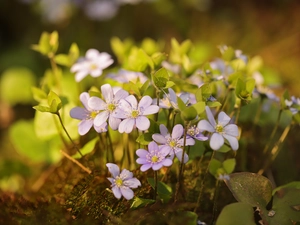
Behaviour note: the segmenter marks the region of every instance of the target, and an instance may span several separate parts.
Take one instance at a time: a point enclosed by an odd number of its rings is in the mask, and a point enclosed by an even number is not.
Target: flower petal
[[[152,169],[155,171],[161,169],[163,165],[163,164],[159,162],[157,163],[156,163],[152,165]]]
[[[113,101],[114,97],[113,91],[111,85],[109,84],[105,84],[101,86],[101,92],[104,98],[106,103],[111,103],[109,102]]]
[[[221,145],[222,147],[224,143],[224,139],[222,135],[218,133],[213,133],[213,135],[211,137],[210,142],[210,146],[213,150],[217,150],[220,149]]]
[[[145,164],[149,163],[148,159],[144,158],[137,158],[136,161],[138,164]]]
[[[73,108],[72,108],[70,112],[70,116],[75,119],[84,120],[88,118],[90,113],[90,112],[83,108],[79,107],[75,107]]]
[[[174,163],[173,162],[171,159],[167,158],[168,159],[164,159],[162,162],[163,166],[170,166]]]
[[[174,126],[172,132],[172,139],[174,139],[181,138],[183,134],[184,130],[182,125],[180,124],[178,124]]]
[[[100,126],[107,121],[109,114],[109,112],[107,111],[103,111],[101,112],[94,118],[94,122],[95,126]]]
[[[106,132],[107,132],[107,122],[105,122],[99,126],[96,126],[94,123],[94,129],[97,130],[95,131],[99,133]]]
[[[88,71],[87,70],[83,70],[78,72],[75,74],[75,80],[76,82],[80,82],[82,79],[88,75]]]
[[[218,124],[220,124],[224,127],[225,126],[229,123],[231,119],[226,113],[222,111],[222,112],[219,113],[218,118]]]
[[[180,150],[176,150],[175,152],[176,156],[181,163],[182,160],[182,152],[183,152],[181,148]],[[189,159],[187,154],[185,152],[184,155],[183,163],[186,163],[188,160]]]
[[[92,96],[94,97],[90,97],[88,101],[88,107],[93,110],[103,110],[105,109],[107,104],[101,99],[98,97]]]
[[[209,107],[207,105],[205,108],[207,116],[207,117],[209,121],[213,128],[214,127],[216,126],[216,122],[212,113]]]
[[[159,110],[159,106],[155,105],[152,105],[148,106],[148,107],[143,110],[145,111],[142,111],[142,114],[145,115],[149,115],[157,113]]]
[[[117,101],[121,100],[119,99],[124,99],[125,98],[129,95],[128,92],[122,89],[118,90],[115,94],[114,100]]]
[[[126,169],[123,169],[120,174],[120,177],[125,177],[126,180],[127,178],[130,179],[133,177],[133,173]]]
[[[233,150],[237,150],[239,148],[239,144],[237,139],[236,137],[224,134],[223,133],[223,137],[228,141],[230,145]]]
[[[167,141],[165,137],[163,135],[159,134],[153,134],[152,137],[153,140],[161,144],[165,144]]]
[[[140,170],[143,172],[147,170],[152,167],[152,164],[150,163],[146,164],[145,164],[140,167]]]
[[[153,141],[151,141],[148,145],[148,150],[151,151],[155,151],[159,149],[158,145]]]
[[[164,156],[166,156],[171,153],[169,152],[173,149],[169,146],[167,145],[163,145],[159,146],[160,155],[161,154]]]
[[[161,135],[165,136],[169,133],[167,127],[163,124],[162,123],[159,127]]]
[[[146,157],[149,153],[147,150],[143,149],[139,149],[136,151],[136,155],[140,157],[141,158],[146,158]]]
[[[238,126],[234,124],[230,124],[224,127],[224,131],[226,135],[230,135],[235,137],[239,136],[238,127]]]
[[[135,119],[129,118],[127,119],[126,119],[122,121],[121,122],[119,125],[118,131],[121,133],[130,133],[132,131],[135,124]]]
[[[145,108],[149,107],[152,103],[153,101],[151,97],[147,95],[145,96],[143,96],[138,105],[140,109],[141,107]]]
[[[138,105],[136,97],[132,95],[130,95],[126,97],[125,100],[130,104],[132,109],[137,109]]]
[[[102,75],[103,71],[100,69],[95,69],[90,71],[90,75],[93,77],[100,77],[98,76]]]
[[[80,94],[80,98],[79,96],[81,102],[86,109],[90,111],[90,109],[88,105],[88,101],[90,97],[90,95],[86,92],[84,92]]]
[[[85,57],[88,59],[93,59],[97,57],[98,57],[99,53],[100,52],[96,49],[89,49],[86,53]]]
[[[197,127],[199,130],[204,131],[215,132],[215,128],[206,120],[202,120],[198,122]]]
[[[85,135],[90,129],[93,125],[93,120],[89,119],[90,120],[82,120],[78,125],[78,133],[81,135]]]
[[[129,179],[124,181],[124,185],[130,188],[137,188],[138,186],[142,186],[141,185],[140,181],[136,178],[131,178]]]
[[[115,179],[116,176],[119,176],[120,172],[120,171],[119,167],[115,164],[111,163],[107,163],[106,165],[109,171]]]
[[[150,126],[150,122],[148,118],[144,116],[138,116],[136,119],[136,126],[139,130],[143,131],[147,130]]]
[[[112,186],[112,190],[114,195],[117,199],[120,199],[122,195],[119,187],[115,186],[113,188]]]
[[[119,125],[121,121],[121,119],[113,117],[114,116],[109,116],[109,124],[112,129],[113,130],[117,130]]]
[[[134,197],[134,193],[130,188],[121,186],[120,189],[121,192],[125,199],[129,200],[133,198]]]

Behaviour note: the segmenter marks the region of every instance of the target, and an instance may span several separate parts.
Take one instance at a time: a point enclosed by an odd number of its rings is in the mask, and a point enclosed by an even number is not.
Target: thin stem
[[[156,202],[157,193],[157,189],[158,179],[158,175],[157,177],[158,172],[156,171],[154,171],[154,179],[155,183],[154,190],[154,199]]]
[[[156,91],[157,103],[158,108],[159,106],[159,102],[160,98],[159,100],[160,94],[160,90],[157,89]],[[155,116],[155,122],[157,122],[158,118],[158,113],[156,113]]]
[[[57,64],[55,62],[53,56],[49,57],[49,58],[51,66],[55,79],[57,85],[59,90],[61,90],[61,86],[60,81],[61,80],[59,76]]]
[[[263,98],[260,98],[259,105],[255,115],[253,124],[255,125],[256,123],[257,125],[261,114],[263,102]]]
[[[78,152],[81,156],[82,158],[83,156],[80,150],[76,144],[74,142],[67,131],[64,125],[61,117],[58,111],[56,115],[58,116],[58,117],[63,129],[65,132],[67,136],[73,145],[73,146]]]
[[[185,151],[186,141],[187,133],[187,129],[190,123],[186,123],[186,125],[184,131],[184,141],[182,149],[182,154],[180,162],[180,166],[178,178],[176,186],[176,190],[174,200],[174,202],[177,202],[178,198],[178,195],[181,188],[181,182],[183,174],[184,168],[184,159]]]
[[[202,180],[199,193],[196,206],[194,209],[194,212],[196,212],[201,202],[201,199],[204,186],[206,176],[207,176],[209,168],[211,162],[214,157],[215,153],[215,151],[213,151],[208,165],[205,172],[204,176]]]
[[[109,129],[106,134],[107,138],[107,143],[108,141],[109,148],[111,155],[112,162],[115,163],[114,153],[113,148],[112,140],[111,139]]]
[[[276,144],[274,146],[271,151],[271,156],[266,159],[270,159],[264,164],[264,167],[257,172],[259,173],[257,174],[262,175],[264,172],[271,164],[276,158],[278,154],[280,151],[281,144],[283,143],[287,136],[291,128],[292,124],[291,124],[285,128],[280,138]]]
[[[263,151],[263,154],[266,154],[267,153],[270,146],[271,142],[273,139],[275,135],[279,125],[280,119],[282,114],[282,110],[281,108],[278,114],[277,120],[274,128],[273,129],[273,130],[269,139],[269,141],[265,147]]]
[[[67,158],[73,162],[81,168],[86,172],[89,174],[93,173],[92,172],[92,171],[81,164],[80,162],[73,158],[65,152],[62,150],[59,151]]]
[[[216,183],[216,187],[214,193],[214,199],[213,208],[213,212],[212,221],[211,223],[212,225],[217,211],[217,201],[219,193],[220,183],[220,182],[217,178]]]

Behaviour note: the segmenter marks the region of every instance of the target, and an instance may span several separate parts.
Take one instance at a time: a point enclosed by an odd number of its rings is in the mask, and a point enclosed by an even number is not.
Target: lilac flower
[[[153,141],[149,143],[148,147],[148,151],[144,149],[137,149],[136,154],[140,157],[135,161],[139,164],[142,164],[140,170],[144,172],[145,171],[151,168],[154,170],[158,170],[164,166],[171,166],[173,162],[170,158],[166,158],[170,152],[170,148],[169,148],[165,146],[159,146],[154,142]]]
[[[218,150],[224,143],[224,138],[228,141],[230,145],[233,150],[237,150],[239,146],[238,142],[237,137],[239,134],[237,125],[233,124],[229,124],[230,120],[230,118],[226,113],[222,112],[219,113],[218,118],[218,122],[217,124],[210,109],[208,106],[205,107],[208,120],[200,120],[197,126],[200,130],[204,130],[212,133],[212,135],[210,139],[210,147],[214,150]]]
[[[141,185],[140,181],[136,178],[133,178],[133,173],[127,170],[128,169],[123,169],[121,173],[119,168],[116,164],[110,163],[105,164],[108,168],[108,169],[112,176],[111,178],[107,178],[111,183],[112,190],[114,195],[117,199],[119,199],[123,196],[125,199],[129,200],[133,198],[134,194],[131,188],[136,188]]]
[[[89,49],[86,53],[86,55],[84,59],[74,64],[71,68],[71,72],[76,72],[75,78],[76,82],[79,82],[85,77],[89,74],[93,77],[97,77],[101,75],[102,75],[103,69],[107,68],[109,66],[113,63],[113,60],[109,54],[104,52],[102,53],[95,49]]]
[[[153,134],[152,136],[153,140],[160,144],[162,144],[162,146],[166,146],[169,149],[171,158],[174,158],[174,153],[180,162],[182,158],[182,153],[183,149],[182,148],[184,143],[184,139],[182,138],[184,131],[183,126],[180,124],[175,125],[172,131],[172,134],[170,135],[165,125],[161,124],[160,127],[160,134]],[[187,138],[186,141],[186,146],[192,145],[196,144],[195,143],[194,139],[190,138]],[[185,152],[184,155],[184,162],[185,164],[188,160],[188,156]]]
[[[87,2],[87,3],[84,10],[86,15],[91,19],[93,20],[102,21],[108,20],[114,17],[118,13],[119,5],[115,2],[111,0],[97,0],[95,1],[91,1]]]
[[[159,102],[159,107],[162,108],[171,109],[169,108],[179,109],[177,101],[177,95],[172,88],[168,88],[169,93],[164,95],[163,99],[160,99]],[[179,97],[180,97],[185,104],[188,104],[191,99],[193,101],[190,103],[195,103],[191,94],[184,92],[185,93],[181,93]],[[157,99],[154,99],[153,102],[155,104],[157,103]]]
[[[189,127],[187,131],[187,135],[189,139],[190,138],[196,139],[200,141],[204,141],[208,139],[208,137],[204,136],[198,127],[194,125],[194,126]]]
[[[88,106],[88,102],[90,97],[88,93],[84,92],[80,95],[80,99],[84,107],[85,108],[79,107],[75,107],[71,109],[70,114],[71,117],[77,119],[81,120],[81,121],[78,126],[78,131],[80,135],[84,135],[89,131],[92,126],[94,126],[94,129],[99,133],[108,131],[107,130],[107,123],[100,124],[100,126],[96,125],[94,122],[95,117],[98,115],[99,111],[93,109]]]
[[[97,97],[91,97],[88,102],[89,107],[99,111],[102,110],[95,118],[93,123],[97,126],[99,126],[104,123],[108,120],[109,125],[113,130],[117,130],[119,125],[121,121],[121,119],[112,116],[114,112],[118,106],[120,100],[123,99],[129,95],[128,92],[120,88],[115,88],[113,89],[110,84],[106,84],[101,86],[101,91],[105,101]]]
[[[140,83],[144,83],[148,78],[142,73],[141,72],[129,71],[122,69],[116,73],[112,74],[114,73],[107,74],[109,75],[107,77],[111,78],[121,83],[127,83],[131,82],[136,83],[139,79]]]
[[[138,103],[136,98],[132,95],[130,95],[124,99],[119,100],[119,106],[115,111],[113,115],[115,117],[120,119],[124,119],[119,125],[118,129],[120,133],[130,133],[133,129],[136,126],[139,130],[143,131],[147,130],[150,126],[150,122],[148,118],[145,116],[150,115],[156,113],[159,111],[159,107],[156,105],[152,105],[152,98],[148,96],[146,96],[142,97],[142,98],[139,103]]]
[[[292,96],[291,99],[292,100],[289,100],[285,99],[285,103],[286,105],[294,116],[296,114],[299,112],[300,106],[300,99],[295,97],[296,96]]]

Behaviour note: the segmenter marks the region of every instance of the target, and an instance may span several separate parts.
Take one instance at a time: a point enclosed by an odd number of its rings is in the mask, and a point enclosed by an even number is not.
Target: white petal
[[[113,130],[117,130],[121,121],[121,119],[113,117],[114,116],[109,116],[109,124],[112,129]]]
[[[230,124],[224,127],[224,131],[226,135],[230,135],[235,137],[239,136],[238,128],[237,125],[233,124]]]
[[[111,85],[109,84],[105,84],[101,86],[101,92],[107,104],[108,103],[109,103],[113,101],[114,97],[113,91]]]
[[[109,114],[107,111],[103,111],[101,112],[95,117],[94,121],[94,125],[96,126],[100,126],[107,121]]]
[[[114,96],[115,101],[119,101],[120,99],[124,99],[125,98],[129,95],[128,92],[122,89],[118,90],[115,94],[115,98]]]
[[[145,108],[149,107],[152,103],[152,98],[149,96],[143,96],[138,105],[140,109],[141,107]]]
[[[120,172],[120,177],[127,177],[125,179],[129,178],[127,179],[129,179],[133,177],[133,173],[126,169],[123,169],[121,173]]]
[[[222,147],[224,143],[224,139],[223,136],[218,133],[213,133],[213,135],[211,137],[210,142],[210,146],[213,150],[217,150],[220,149],[221,145]]]
[[[153,140],[161,144],[165,144],[167,141],[165,137],[160,134],[153,134],[152,137]]]
[[[209,120],[210,124],[214,127],[216,126],[216,122],[212,113],[209,107],[207,105],[205,108],[208,120]]]
[[[181,163],[182,160],[182,154],[183,152],[181,148],[180,150],[175,152],[176,156]],[[185,152],[184,155],[183,163],[186,163],[188,160],[189,159],[187,154]]]
[[[136,100],[135,96],[131,95],[127,96],[125,99],[131,106],[131,108],[136,109],[137,109],[138,103],[137,102],[137,98]]]
[[[112,190],[114,195],[117,199],[120,199],[122,195],[119,187],[115,186],[113,188],[112,186]]]
[[[172,139],[177,139],[182,137],[184,130],[182,125],[180,124],[178,124],[174,126],[172,132]]]
[[[204,131],[215,132],[215,128],[206,120],[203,120],[199,121],[197,126],[199,130]]]
[[[78,128],[78,133],[81,135],[85,135],[90,129],[93,125],[93,120],[89,119],[91,120],[83,120],[79,123]]]
[[[126,119],[122,121],[119,125],[118,131],[121,133],[130,133],[132,131],[135,124],[135,119],[128,118],[130,119]]]
[[[147,130],[150,126],[150,122],[148,118],[144,116],[138,116],[136,119],[136,126],[139,130],[143,131]]]
[[[131,179],[127,179],[124,181],[124,185],[130,188],[137,188],[138,186],[142,186],[141,185],[140,181],[136,178],[129,178]]]
[[[224,127],[225,126],[229,123],[231,119],[227,114],[222,111],[222,112],[219,113],[218,118],[218,124],[220,124]]]
[[[239,144],[237,138],[229,135],[223,134],[223,137],[228,141],[230,145],[233,150],[237,150],[239,148]]]
[[[90,75],[93,77],[100,77],[98,76],[102,75],[103,72],[102,69],[98,69],[100,68],[96,69],[90,71]]]
[[[163,136],[166,136],[168,134],[168,130],[166,126],[163,124],[162,124],[159,126],[160,132]]]
[[[150,105],[149,107],[145,108],[143,112],[142,111],[143,115],[149,115],[157,113],[159,111],[159,107],[156,105]]]
[[[118,108],[110,115],[116,118],[123,119],[127,118],[128,116],[128,112],[124,111],[121,109]]]
[[[91,60],[92,59],[96,59],[94,58],[98,57],[99,53],[99,51],[95,49],[89,49],[86,53],[86,58]]]
[[[88,107],[93,110],[103,110],[105,109],[107,104],[101,99],[97,97],[93,96],[94,97],[89,98],[88,103]]]
[[[75,74],[75,80],[76,82],[80,82],[82,79],[88,75],[88,71],[86,70],[81,70],[83,71],[79,71],[79,72]]]
[[[134,193],[130,188],[126,187],[120,187],[120,190],[125,199],[129,200],[133,198],[134,197]]]
[[[119,167],[115,164],[111,163],[107,163],[106,165],[109,171],[115,179],[116,176],[119,176],[120,172],[120,171]]]
[[[84,107],[90,111],[90,109],[88,105],[88,101],[90,97],[90,96],[87,92],[83,92],[82,94],[81,92],[79,99],[80,97],[80,100]]]

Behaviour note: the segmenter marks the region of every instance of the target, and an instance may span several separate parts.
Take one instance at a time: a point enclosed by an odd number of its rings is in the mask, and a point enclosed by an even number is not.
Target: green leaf
[[[70,47],[68,56],[69,60],[69,65],[67,66],[70,66],[74,64],[77,60],[79,56],[80,52],[79,51],[78,45],[76,43],[72,43],[71,47]]]
[[[223,162],[223,167],[225,170],[227,174],[229,174],[233,172],[236,165],[236,161],[235,158],[231,158],[233,159],[228,159]]]
[[[114,53],[117,57],[119,62],[121,63],[125,62],[124,61],[127,57],[129,53],[131,48],[132,48],[133,44],[132,40],[128,39],[126,39],[122,42],[118,37],[113,37],[110,42],[111,46],[112,49]]]
[[[247,68],[247,74],[252,75],[255,71],[259,71],[262,68],[263,64],[263,60],[261,56],[255,56],[251,58],[248,63]]]
[[[161,65],[161,63],[165,60],[166,60],[167,57],[165,53],[157,52],[153,53],[151,56],[152,61],[153,59],[154,64],[156,67]]]
[[[280,186],[274,189],[272,193],[273,196],[277,191],[278,191],[285,188],[291,188],[300,189],[300,181],[293,181],[295,182],[291,182],[285,185]]]
[[[177,97],[177,101],[178,107],[181,112],[187,109],[187,106],[186,105],[180,97]]]
[[[189,211],[176,211],[176,213],[174,213],[169,217],[171,217],[169,221],[168,220],[168,224],[177,224],[192,225],[196,225],[198,220],[198,215],[196,213]]]
[[[222,54],[222,58],[224,61],[228,61],[228,62],[234,59],[235,57],[235,50],[231,47],[227,47]]]
[[[160,198],[165,202],[169,201],[170,197],[171,199],[172,192],[172,188],[164,183],[160,181],[157,181],[157,193],[159,197]],[[155,182],[153,178],[147,178],[148,183],[149,183],[154,190],[155,187]]]
[[[254,212],[252,206],[246,203],[243,203],[239,202],[237,203],[233,203],[228,205],[223,208],[216,222],[216,225],[236,225],[240,224],[247,225],[256,225],[254,218]]]
[[[152,141],[153,141],[152,137],[152,133],[146,133],[139,135],[140,136],[136,139],[136,143],[137,142],[142,145],[147,145]]]
[[[33,108],[38,111],[43,113],[44,112],[49,112],[50,114],[51,110],[49,107],[45,106],[37,105],[39,106],[34,106]]]
[[[132,48],[130,53],[124,65],[124,68],[128,70],[140,72],[144,71],[147,67],[148,66],[150,66],[152,70],[153,68],[154,70],[154,64],[150,56],[147,55],[143,49]]]
[[[156,203],[155,202],[155,200],[151,199],[146,199],[135,197],[133,200],[132,205],[129,207],[132,209],[136,209],[144,207],[150,204]]]
[[[33,121],[20,120],[12,125],[10,128],[9,133],[10,138],[14,146],[19,154],[25,156],[29,159],[35,162],[45,162],[54,163],[59,161],[61,157],[59,150],[61,147],[61,142],[58,136],[53,136],[53,138],[47,141],[39,139],[36,135],[34,130]],[[47,114],[50,115],[52,114]]]
[[[236,200],[240,202],[247,203],[254,207],[265,208],[267,204],[268,204],[272,197],[272,186],[270,181],[265,177],[254,173],[244,172],[236,173],[230,175],[230,180],[226,181],[228,187],[236,199]]]
[[[196,110],[198,115],[204,112],[205,110],[205,106],[206,106],[205,102],[201,101],[198,102],[192,105]]]
[[[152,76],[152,79],[154,84],[158,89],[165,88],[167,84],[167,83],[169,80],[169,75],[168,71],[164,68],[160,68],[159,70],[155,72]]]
[[[88,142],[81,148],[80,147],[80,152],[81,152],[83,156],[88,154],[92,152],[95,148],[95,146],[98,142],[99,139],[97,138],[95,138],[93,139]],[[78,151],[76,154],[72,156],[73,158],[78,159],[82,157]]]
[[[25,67],[13,67],[6,70],[1,74],[0,79],[0,99],[10,104],[10,105],[23,104],[30,104],[34,101],[33,100],[31,89],[32,86],[35,86],[36,80],[36,78],[32,71]]]
[[[38,45],[32,45],[32,49],[39,52],[44,55],[50,56],[54,56],[58,48],[59,43],[58,40],[58,32],[56,31],[51,32],[53,33],[43,32],[41,35]]]
[[[33,93],[33,97],[37,102],[41,102],[47,99],[47,96],[46,91],[45,93],[42,89],[35,87],[31,87],[32,93]]]
[[[64,54],[59,54],[54,57],[54,61],[58,64],[64,66],[69,66],[70,64],[68,55]]]
[[[185,121],[190,121],[194,120],[197,116],[197,114],[198,114],[196,109],[192,106],[188,106],[190,107],[185,107],[187,108],[182,111],[181,112],[182,119]]]
[[[210,174],[211,174],[216,177],[217,177],[218,173],[217,175],[217,171],[222,167],[222,164],[219,160],[215,159],[212,159],[210,163],[209,164],[209,170]]]
[[[50,91],[48,95],[48,103],[50,107],[50,112],[55,114],[60,110],[62,106],[62,102],[58,95],[55,92],[51,91]]]

